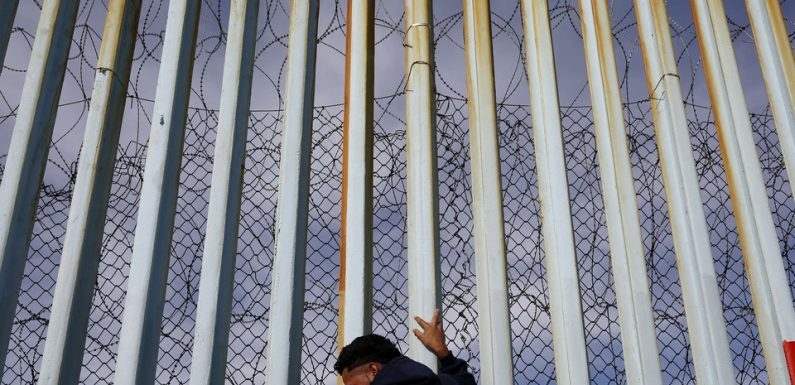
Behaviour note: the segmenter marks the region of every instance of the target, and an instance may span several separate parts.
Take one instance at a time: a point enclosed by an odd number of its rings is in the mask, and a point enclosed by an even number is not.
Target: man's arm
[[[475,385],[476,383],[473,375],[469,373],[467,363],[453,356],[447,348],[439,309],[436,309],[429,323],[415,315],[415,321],[422,327],[423,331],[416,329],[413,330],[414,335],[421,341],[426,348],[435,354],[440,361],[439,374],[439,379],[442,384],[459,385]]]
[[[457,358],[451,354],[448,354],[448,356],[440,360],[439,375],[439,380],[442,385],[477,385],[474,376],[469,372],[467,362]]]

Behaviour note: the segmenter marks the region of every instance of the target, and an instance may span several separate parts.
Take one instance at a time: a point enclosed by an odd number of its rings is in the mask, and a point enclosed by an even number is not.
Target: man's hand
[[[440,310],[437,308],[429,322],[427,322],[418,316],[413,317],[415,320],[423,329],[422,333],[418,328],[413,330],[414,335],[419,339],[428,350],[432,352],[440,359],[446,358],[450,353],[445,343],[445,339],[442,324],[442,320],[440,316]]]

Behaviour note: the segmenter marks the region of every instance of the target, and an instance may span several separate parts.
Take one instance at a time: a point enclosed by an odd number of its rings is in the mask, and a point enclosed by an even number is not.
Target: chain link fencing
[[[515,382],[519,384],[555,384],[555,374],[531,120],[524,71],[521,20],[517,1],[493,2],[493,31],[497,66],[498,116]],[[250,115],[226,381],[232,384],[257,384],[265,382],[270,291],[283,104],[281,97],[286,59],[288,0],[261,0],[254,96]],[[38,377],[86,115],[107,4],[105,0],[82,0],[33,234],[2,384],[34,384]],[[561,86],[561,112],[591,380],[595,384],[626,383],[592,119],[583,74],[567,68],[580,54],[565,42],[581,42],[577,2],[560,0],[549,4]],[[225,1],[204,0],[186,135],[156,381],[167,385],[188,382],[203,244],[205,234],[228,8]],[[320,22],[317,101],[314,116],[302,366],[302,384],[336,384],[332,368],[337,348],[337,335],[343,106],[339,104],[341,80],[331,76],[344,61],[345,3],[323,2]],[[444,314],[451,350],[479,373],[476,282],[473,246],[466,96],[462,65],[462,12],[445,2],[435,8],[437,138],[442,279]],[[136,53],[88,329],[80,382],[90,384],[112,383],[143,172],[157,72],[168,4],[147,0],[143,5]],[[695,377],[654,132],[631,1],[611,2],[616,49],[622,83],[627,136],[633,166],[664,384],[693,384]],[[407,312],[405,146],[402,3],[377,1],[376,24],[378,69],[375,102],[373,330],[394,339],[404,352],[410,337]],[[740,384],[767,384],[765,367],[714,124],[703,84],[694,27],[678,4],[670,3],[671,25],[675,37],[693,147],[736,376]],[[795,235],[795,206],[770,112],[765,103],[750,98],[751,118],[781,249],[793,291],[795,287]],[[10,138],[40,6],[38,0],[22,0],[0,84],[0,139]],[[747,20],[731,11],[729,20],[738,53],[754,49]],[[391,58],[398,71],[386,73]],[[1,153],[0,176],[7,157]],[[793,3],[784,0],[785,16]],[[760,84],[749,95],[765,91]]]

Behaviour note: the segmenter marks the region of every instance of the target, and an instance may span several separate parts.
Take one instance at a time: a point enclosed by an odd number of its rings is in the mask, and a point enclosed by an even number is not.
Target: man
[[[414,318],[424,331],[414,329],[413,333],[423,344],[428,349],[438,357],[440,362],[438,375],[425,366],[402,355],[391,341],[380,335],[372,334],[358,337],[342,349],[334,368],[342,377],[344,385],[476,385],[474,376],[468,372],[467,363],[453,356],[446,346],[440,311],[436,309],[429,323],[419,317]]]

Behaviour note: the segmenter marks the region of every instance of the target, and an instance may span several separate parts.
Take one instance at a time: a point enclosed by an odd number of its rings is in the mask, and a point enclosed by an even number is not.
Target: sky
[[[178,227],[171,267],[184,282],[169,287],[166,327],[173,336],[162,343],[171,347],[162,354],[158,382],[181,381],[188,373],[195,296],[209,187],[208,172],[220,95],[228,6],[226,1],[204,1],[199,29],[189,115],[194,130],[188,133],[184,172],[196,176],[183,178],[182,200],[177,218]],[[404,64],[402,1],[382,0],[377,3],[375,74],[376,113],[383,151],[377,153],[377,179],[383,182],[376,208],[376,231],[382,241],[375,249],[394,257],[378,264],[382,271],[376,278],[377,285],[388,286],[379,301],[405,301],[404,242],[402,232],[405,197],[397,192],[391,201],[387,193],[401,187],[400,172],[405,156],[391,151],[403,141],[403,95]],[[43,182],[57,191],[70,191],[72,181],[70,171],[79,153],[104,20],[105,0],[82,1],[53,137],[55,143]],[[243,272],[235,282],[236,314],[267,316],[268,291],[254,288],[271,284],[268,272],[272,256],[258,257],[272,250],[274,184],[255,184],[277,178],[277,159],[266,154],[251,164],[253,189],[244,199],[248,232],[242,231],[242,255],[252,258],[238,267]],[[252,155],[276,150],[283,85],[289,1],[262,1],[252,100],[252,125],[264,138]],[[128,152],[143,151],[148,137],[168,2],[145,1],[120,146]],[[318,119],[329,122],[317,130],[328,135],[328,152],[332,155],[340,134],[327,127],[340,126],[344,79],[345,4],[321,0],[315,105],[319,107]],[[587,123],[589,99],[576,1],[552,0],[550,5],[560,102],[570,125],[577,125],[579,113]],[[496,94],[501,104],[527,106],[528,87],[522,60],[521,21],[515,0],[495,0],[491,2]],[[454,99],[451,120],[460,122],[465,113],[466,83],[460,1],[435,1],[437,92]],[[517,326],[515,348],[527,373],[550,374],[551,353],[545,316],[532,315],[533,299],[545,297],[537,265],[544,255],[536,255],[525,271],[510,273],[517,290],[539,294],[516,297]],[[39,11],[39,1],[21,0],[0,83],[0,154],[7,153]],[[448,315],[460,334],[456,347],[478,367],[474,294],[457,288],[474,288],[471,244],[466,239],[460,246],[445,244],[443,250],[463,257],[448,261],[452,277],[460,274],[461,284],[451,278],[444,285],[457,295],[449,304],[459,316]],[[630,0],[613,0],[610,4],[624,102],[629,104],[648,99],[642,60]],[[22,305],[40,306],[46,313],[55,277],[69,199],[63,200],[39,227],[52,231],[51,242],[34,239],[34,245],[52,249],[33,253],[26,274],[26,293],[36,293],[21,298]],[[680,66],[680,76],[690,104],[710,106],[688,4],[682,0],[667,2]],[[734,46],[749,112],[766,113],[767,99],[751,30],[733,27],[738,33]],[[113,209],[126,219],[107,226],[105,247],[121,255],[118,270],[103,270],[110,278],[109,297],[119,303],[123,297],[135,211],[135,203]],[[230,361],[238,377],[262,369],[266,323],[236,324],[231,344],[241,344],[240,351],[230,350]],[[614,313],[587,315],[589,346],[610,351],[605,358],[621,357]],[[319,233],[316,259],[332,258],[339,226],[332,203],[324,203],[331,213],[320,213],[310,226]],[[334,286],[335,262],[312,260],[309,295],[328,298],[316,302],[336,305],[335,294],[326,292]],[[510,249],[525,247],[537,254],[539,239],[510,235],[538,228],[537,218],[514,224],[509,217],[507,227]],[[333,338],[320,339],[334,329],[325,318],[305,319],[307,329],[322,328],[305,340],[305,351],[328,349]],[[658,338],[667,359],[666,376],[689,359],[680,355],[686,348],[672,347],[688,341],[661,333]],[[393,313],[378,309],[383,331],[401,339],[406,336],[404,309]],[[443,215],[465,213],[467,180],[463,175],[451,189],[454,201],[442,204]],[[582,279],[595,286],[610,286],[609,268],[598,263],[583,268]],[[327,370],[310,367],[328,365],[322,358],[304,363],[306,381],[334,383]],[[724,1],[727,14],[736,27],[749,24],[742,0]],[[449,160],[462,159],[463,166],[452,170],[468,170],[464,135],[447,142]],[[619,374],[600,374],[616,365],[594,359],[592,379],[595,383],[608,383]],[[467,238],[467,218],[450,220],[449,238]],[[35,362],[46,327],[29,332],[38,337],[24,356]],[[320,185],[318,195],[337,202],[339,193],[332,182]],[[795,2],[784,0],[781,6],[792,34]],[[89,361],[84,365],[99,373],[112,372],[113,363]],[[586,209],[594,197],[573,193],[574,206]],[[509,265],[522,267],[523,254],[510,252]],[[607,242],[594,242],[594,255],[606,255]],[[708,109],[693,109],[694,119],[710,119]],[[99,333],[95,340],[109,339],[118,322],[111,322],[110,332]],[[530,180],[510,185],[526,184],[523,197],[532,196]],[[140,187],[139,180],[127,187],[132,197]],[[604,226],[597,223],[594,235],[604,237]],[[517,208],[519,199],[506,204],[507,213]],[[530,119],[519,113],[505,122],[517,121]],[[668,269],[666,280],[676,281],[676,272]],[[518,383],[534,379],[528,374],[517,376]],[[614,301],[609,288],[603,289],[604,299]],[[666,306],[676,307],[676,301],[659,300]],[[594,178],[569,182],[594,184]],[[528,336],[521,329],[541,329]],[[5,373],[2,382],[17,382]],[[675,339],[665,351],[666,337]],[[739,337],[732,340],[732,346],[743,343]],[[248,306],[257,307],[258,311],[242,310]],[[659,243],[670,248],[670,239]],[[334,176],[334,167],[324,173]],[[793,204],[788,196],[783,206]],[[121,234],[117,243],[111,235]],[[328,310],[311,314],[328,315]],[[702,186],[706,196],[711,188]],[[758,363],[758,357],[746,360]]]

